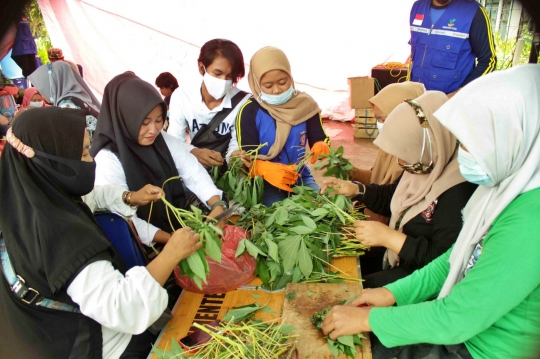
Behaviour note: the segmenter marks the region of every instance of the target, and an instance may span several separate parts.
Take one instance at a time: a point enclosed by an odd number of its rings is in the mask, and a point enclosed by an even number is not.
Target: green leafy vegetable
[[[322,176],[334,176],[340,179],[345,180],[349,179],[348,171],[355,169],[352,165],[349,160],[344,157],[344,149],[341,145],[337,150],[331,147],[330,148],[330,154],[324,154],[318,157],[322,158],[321,162],[315,166],[315,170],[319,170],[326,167],[326,171]]]

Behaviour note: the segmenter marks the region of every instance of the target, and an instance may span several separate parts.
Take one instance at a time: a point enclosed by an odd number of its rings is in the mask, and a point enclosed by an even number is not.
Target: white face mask
[[[376,123],[378,130],[378,131],[379,136],[382,132],[383,127],[384,123],[382,122],[376,121]]]
[[[216,100],[223,98],[228,91],[232,86],[233,83],[232,80],[223,80],[215,77],[209,74],[205,68],[205,73],[203,77],[203,81],[209,94]]]
[[[43,105],[43,101],[32,102],[32,100],[29,105],[29,106],[36,107],[42,107]]]

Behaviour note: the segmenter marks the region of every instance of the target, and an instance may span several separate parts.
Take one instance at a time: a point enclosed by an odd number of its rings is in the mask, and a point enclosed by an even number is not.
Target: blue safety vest
[[[271,162],[276,162],[286,164],[297,164],[305,154],[306,150],[307,139],[306,122],[303,122],[291,128],[288,138],[282,150]],[[260,144],[267,142],[269,145],[264,147],[259,150],[259,154],[266,155],[275,141],[276,133],[276,123],[269,113],[260,108],[257,113],[256,118],[256,124],[259,135]],[[310,171],[305,165],[301,172],[302,177],[307,177],[311,175]]]
[[[12,56],[26,55],[31,54],[37,54],[37,47],[34,39],[31,32],[30,26],[27,20],[27,17],[23,15],[18,25],[17,31],[12,50]]]
[[[473,52],[469,40],[469,32],[475,15],[480,5],[476,1],[468,0],[454,0],[447,6],[445,11],[436,23],[432,24],[430,14],[431,0],[418,0],[413,5],[410,16],[411,39],[410,39],[412,63],[410,80],[423,83],[427,90],[435,90],[450,93],[458,89],[475,67],[476,56]]]

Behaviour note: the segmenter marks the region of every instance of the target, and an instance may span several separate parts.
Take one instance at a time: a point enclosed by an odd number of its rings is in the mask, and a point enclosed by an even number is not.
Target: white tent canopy
[[[386,61],[404,62],[410,52],[407,43],[409,36],[408,21],[412,0],[355,1],[351,0],[336,1],[276,0],[269,2],[241,0],[229,1],[205,0],[198,1],[176,0],[143,1],[139,0],[38,0],[54,47],[62,48],[66,59],[71,59],[83,66],[85,79],[98,94],[102,94],[105,84],[114,76],[127,70],[133,71],[140,77],[153,84],[158,74],[167,71],[178,77],[180,85],[201,80],[196,63],[200,48],[206,41],[215,38],[225,38],[234,41],[242,50],[247,65],[254,52],[265,46],[276,46],[285,51],[291,63],[294,78],[298,88],[311,94],[327,114],[348,98],[347,77],[369,75],[372,67]],[[250,91],[246,81],[242,80],[238,87]]]

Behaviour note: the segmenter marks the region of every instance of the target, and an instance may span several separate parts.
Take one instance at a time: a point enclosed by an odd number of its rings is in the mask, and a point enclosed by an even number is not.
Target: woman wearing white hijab
[[[480,185],[463,211],[464,226],[454,247],[429,265],[407,277],[383,288],[367,290],[348,306],[339,306],[332,309],[323,324],[323,331],[333,338],[347,334],[373,331],[377,338],[372,347],[374,358],[506,358],[538,358],[540,351],[540,223],[538,219],[540,210],[540,65],[523,65],[513,69],[491,74],[472,83],[434,114],[462,143],[458,156],[460,171],[467,180]],[[367,308],[355,308],[364,303]]]

